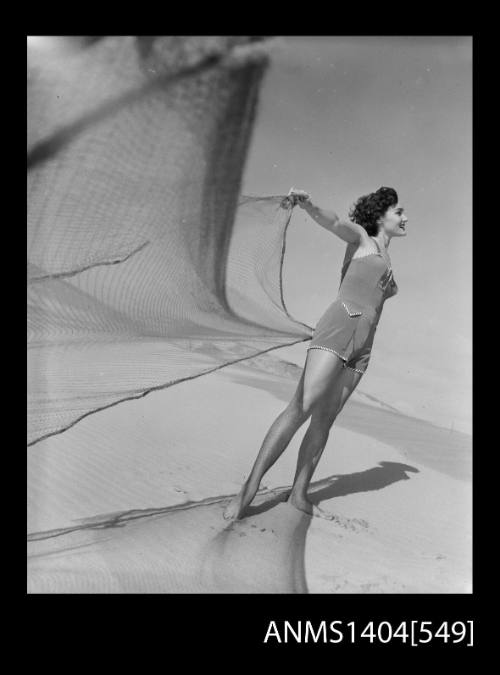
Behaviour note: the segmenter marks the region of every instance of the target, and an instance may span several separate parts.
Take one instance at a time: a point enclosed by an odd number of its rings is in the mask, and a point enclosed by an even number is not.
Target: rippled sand
[[[293,373],[265,372],[246,362],[89,416],[61,435],[51,437],[28,450],[28,592],[127,593],[233,593],[471,593],[471,437],[395,413],[382,405],[366,405],[361,393],[353,395],[335,424],[311,487],[311,498],[338,515],[334,521],[311,519],[286,503],[284,494],[293,477],[296,455],[307,425],[299,430],[286,452],[265,477],[261,491],[246,518],[230,525],[221,517],[226,498],[235,493],[249,469],[271,422],[290,398],[296,386]]]

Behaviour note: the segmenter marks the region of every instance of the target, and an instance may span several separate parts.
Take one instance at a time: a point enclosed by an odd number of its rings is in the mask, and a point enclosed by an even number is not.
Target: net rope
[[[291,316],[285,304],[282,279],[287,232],[294,206],[283,196],[240,196],[241,179],[257,108],[259,89],[269,60],[264,46],[255,37],[110,36],[64,59],[28,59],[28,211],[27,234],[28,266],[27,300],[28,346],[28,442],[29,446],[67,429],[97,411],[204,374],[273,349],[311,339],[312,328]]]

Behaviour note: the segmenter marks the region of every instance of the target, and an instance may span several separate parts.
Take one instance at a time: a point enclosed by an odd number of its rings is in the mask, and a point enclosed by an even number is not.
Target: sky
[[[472,37],[280,37],[272,48],[270,65],[261,92],[259,111],[244,175],[243,194],[286,194],[291,186],[309,191],[315,204],[335,210],[341,217],[347,217],[350,205],[360,196],[383,186],[395,187],[408,218],[407,237],[392,240],[389,251],[399,292],[385,303],[368,370],[358,388],[381,399],[405,413],[454,429],[471,433],[472,399]],[[305,212],[295,209],[288,235],[284,271],[284,294],[288,309],[293,316],[313,326],[336,296],[346,243],[317,225]],[[276,351],[280,356],[303,366],[308,342]]]

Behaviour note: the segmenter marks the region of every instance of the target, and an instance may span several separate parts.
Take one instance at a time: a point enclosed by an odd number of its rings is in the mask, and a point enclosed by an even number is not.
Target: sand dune
[[[92,415],[59,436],[51,437],[30,449],[28,460],[28,590],[32,593],[170,593],[308,593],[452,593],[471,592],[471,459],[469,438],[352,398],[335,424],[311,488],[311,498],[337,514],[334,521],[313,520],[284,502],[306,424],[296,435],[286,452],[265,477],[263,488],[246,518],[228,526],[221,513],[228,496],[235,493],[248,471],[269,425],[296,388],[293,377],[248,370],[248,361],[179,385]]]

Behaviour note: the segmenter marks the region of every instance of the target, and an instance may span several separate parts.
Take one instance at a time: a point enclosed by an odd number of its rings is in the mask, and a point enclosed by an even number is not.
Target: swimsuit
[[[378,251],[356,258],[348,258],[343,265],[339,290],[337,298],[327,309],[317,323],[308,349],[322,349],[332,352],[344,361],[344,366],[360,373],[364,373],[368,365],[376,329],[385,300],[397,293],[398,289],[390,266],[382,255],[378,242],[374,238]]]

